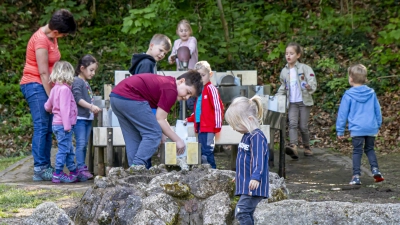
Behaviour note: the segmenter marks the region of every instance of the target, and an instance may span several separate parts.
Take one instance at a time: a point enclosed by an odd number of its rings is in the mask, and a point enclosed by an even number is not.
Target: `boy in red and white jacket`
[[[209,64],[207,61],[200,61],[195,64],[194,69],[198,71],[202,77],[204,87],[200,96],[196,100],[194,105],[194,109],[192,115],[185,120],[188,122],[194,122],[195,133],[198,133],[198,141],[201,145],[202,162],[206,159],[213,169],[216,169],[216,165],[214,155],[215,134],[219,132],[222,128],[223,114],[223,104],[220,98],[217,88],[211,84],[210,79],[212,77],[213,73]]]

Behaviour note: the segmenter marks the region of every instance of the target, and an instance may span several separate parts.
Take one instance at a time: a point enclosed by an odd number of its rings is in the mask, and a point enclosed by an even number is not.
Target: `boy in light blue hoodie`
[[[363,151],[367,155],[375,182],[380,182],[385,180],[379,170],[377,159],[374,149],[375,136],[376,136],[382,123],[382,116],[378,99],[373,89],[365,85],[367,78],[367,70],[365,66],[361,64],[356,64],[348,68],[349,80],[349,84],[353,87],[346,91],[342,98],[339,109],[336,125],[337,135],[339,139],[343,139],[346,123],[348,120],[348,125],[352,139],[353,151],[353,176],[350,182],[350,185],[361,185],[360,177],[361,173],[360,168]]]

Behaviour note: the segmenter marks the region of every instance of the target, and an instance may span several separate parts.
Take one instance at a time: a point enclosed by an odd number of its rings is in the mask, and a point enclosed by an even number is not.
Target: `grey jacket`
[[[72,85],[72,93],[73,91],[74,98],[77,104],[78,112],[78,116],[81,117],[89,118],[90,116],[90,109],[82,107],[78,104],[81,99],[82,99],[91,104],[92,102],[91,98],[88,92],[89,90],[92,94],[93,93],[90,87],[86,85],[85,81],[77,76],[75,76]]]
[[[305,64],[298,62],[297,61],[294,67],[295,68],[298,75],[300,77],[303,77],[307,83],[311,86],[311,90],[307,90],[301,89],[303,103],[308,106],[312,106],[314,104],[312,96],[312,94],[316,91],[317,87],[317,82],[314,71],[313,71],[311,67]],[[281,84],[280,88],[278,90],[277,95],[282,95],[287,94],[287,98],[289,98],[289,93],[288,89],[290,86],[290,70],[288,64],[286,64],[284,68],[282,70],[280,74],[280,78]],[[298,85],[300,86],[300,81],[301,79],[299,77],[298,81]]]

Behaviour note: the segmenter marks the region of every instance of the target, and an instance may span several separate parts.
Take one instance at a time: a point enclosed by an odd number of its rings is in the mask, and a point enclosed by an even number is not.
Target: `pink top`
[[[53,121],[52,125],[63,125],[65,131],[71,130],[72,125],[76,125],[77,115],[77,106],[72,93],[71,87],[65,84],[61,84],[57,83],[51,90],[49,98],[44,106],[47,111],[54,114]]]
[[[191,57],[189,61],[188,68],[189,69],[194,69],[195,64],[198,62],[198,56],[197,41],[195,37],[191,36],[188,40],[184,42],[180,39],[175,40],[174,45],[172,49],[172,55],[176,55],[179,48],[179,47],[183,46],[187,46],[190,50]],[[179,69],[179,62],[178,58],[176,58],[177,70]]]

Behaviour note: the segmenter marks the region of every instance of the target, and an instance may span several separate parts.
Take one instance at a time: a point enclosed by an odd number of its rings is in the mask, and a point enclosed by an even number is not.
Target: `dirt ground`
[[[289,198],[310,201],[338,201],[358,203],[360,202],[381,203],[400,203],[400,172],[398,165],[400,165],[400,154],[381,155],[377,153],[380,169],[385,179],[383,183],[375,183],[369,170],[369,165],[364,155],[363,161],[361,181],[362,185],[354,187],[348,184],[352,175],[352,165],[350,157],[341,155],[326,149],[314,149],[314,156],[308,157],[303,156],[301,148],[299,151],[299,160],[295,161],[286,156],[286,185],[290,192]],[[231,153],[229,149],[220,148],[215,154],[216,161],[218,169],[231,169]],[[34,209],[25,209],[20,211],[14,218],[0,219],[0,225],[7,224],[13,225],[21,223],[23,219],[31,213]],[[31,188],[44,188],[46,185],[41,182],[36,183],[32,182],[28,183],[25,179],[21,187],[28,186]],[[272,172],[278,172],[279,164],[279,151],[275,150],[274,168],[270,168]],[[70,199],[68,203],[58,202],[67,211],[73,208],[80,201],[71,202]],[[66,188],[65,186],[49,185],[52,188]],[[159,159],[155,154],[153,162],[156,165]],[[83,183],[75,190],[84,191],[81,187],[86,185]],[[86,182],[88,188],[93,182]],[[0,183],[4,183],[1,177]]]

